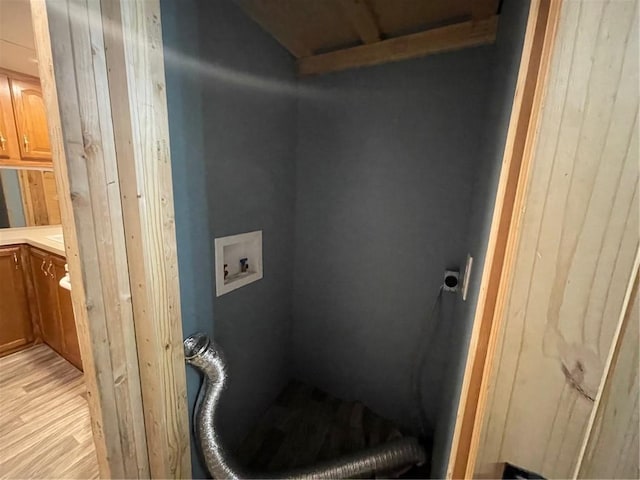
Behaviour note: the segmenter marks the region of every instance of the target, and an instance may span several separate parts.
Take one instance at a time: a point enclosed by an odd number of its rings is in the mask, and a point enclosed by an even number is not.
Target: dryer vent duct
[[[425,452],[416,439],[411,437],[406,437],[375,447],[298,470],[267,475],[263,473],[246,471],[231,458],[222,445],[216,433],[216,410],[227,379],[226,365],[221,351],[205,334],[197,333],[184,340],[184,350],[187,363],[193,366],[203,374],[203,381],[198,397],[194,419],[195,432],[209,473],[216,479],[277,478],[322,479],[351,478],[381,472],[385,472],[412,465],[424,463],[426,458]]]

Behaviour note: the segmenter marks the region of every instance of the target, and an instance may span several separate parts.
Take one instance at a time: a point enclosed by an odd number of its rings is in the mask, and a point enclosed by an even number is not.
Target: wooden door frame
[[[56,183],[59,195],[67,261],[73,285],[72,295],[100,474],[103,478],[189,478],[191,474],[189,433],[177,263],[170,155],[159,0],[30,0],[41,84],[46,107]]]
[[[532,0],[526,30],[521,60],[508,130],[488,244],[466,365],[447,471],[447,478],[473,478],[497,341],[502,324],[508,292],[515,265],[515,258],[520,237],[520,227],[536,141],[540,112],[546,91],[547,78],[563,0]]]
[[[159,0],[136,2],[124,0],[31,0],[41,83],[48,112],[55,175],[60,199],[66,254],[73,283],[72,296],[85,372],[95,442],[101,477],[136,477],[179,478],[190,477],[190,452],[170,157]],[[448,478],[472,477],[492,361],[513,264],[540,108],[560,9],[560,0],[532,0],[490,235],[447,474]]]

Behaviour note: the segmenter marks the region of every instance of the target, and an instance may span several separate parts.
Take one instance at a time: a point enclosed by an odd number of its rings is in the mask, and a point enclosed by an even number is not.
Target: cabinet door
[[[20,154],[23,161],[51,161],[51,151],[47,127],[46,112],[40,86],[37,82],[10,79],[15,117],[20,149]]]
[[[0,248],[0,297],[0,356],[16,350],[20,347],[31,343],[34,339],[25,280],[25,273],[20,253],[20,247]]]
[[[59,280],[65,276],[65,270],[64,266],[67,261],[63,258],[55,256],[51,256],[51,260],[53,265],[52,271],[54,275],[53,281],[55,282],[55,288],[57,300],[57,308],[62,328],[63,351],[62,353],[65,358],[82,371],[82,365],[75,321],[70,292],[59,285]]]
[[[63,355],[63,341],[62,329],[59,320],[56,297],[55,284],[53,280],[53,267],[50,263],[50,255],[37,249],[30,248],[32,277],[35,290],[37,307],[39,312],[40,326],[43,341],[59,353]]]
[[[11,96],[11,92],[8,78],[4,75],[0,75],[0,163],[9,163],[5,161],[11,159],[15,161],[19,160],[20,156],[16,133],[13,109]]]

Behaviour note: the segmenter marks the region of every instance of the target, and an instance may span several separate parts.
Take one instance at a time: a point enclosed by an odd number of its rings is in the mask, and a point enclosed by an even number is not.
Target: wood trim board
[[[122,201],[122,217],[126,234],[125,238],[134,314],[135,331],[140,372],[151,475],[157,478],[181,478],[190,476],[191,469],[189,428],[178,271],[170,155],[168,117],[165,88],[165,74],[159,0],[133,2],[126,0],[102,0],[102,16],[110,27],[104,36],[108,84],[111,95],[111,118],[114,134],[118,176]]]
[[[518,239],[518,230],[539,113],[544,96],[545,83],[561,5],[560,0],[534,0],[531,4],[504,155],[498,190],[470,344],[447,473],[447,478],[470,478],[473,474],[479,441],[479,437],[495,345],[500,325],[501,311],[504,307],[505,289],[509,283],[510,273]]]
[[[569,0],[563,2],[534,152],[534,158],[521,215],[518,245],[499,320],[503,324],[499,331],[488,384],[485,417],[479,430],[480,444],[476,473],[489,472],[493,463],[508,462],[536,472],[547,478],[571,477],[602,380],[606,360],[617,326],[638,243],[638,95],[638,1],[588,2]]]
[[[60,211],[57,190],[55,184],[55,177],[51,171],[45,171],[29,169],[19,169],[18,176],[21,198],[26,222],[26,226],[51,225],[57,225],[61,224]]]
[[[381,33],[377,24],[373,13],[367,4],[362,0],[339,0],[339,5],[342,10],[349,21],[358,34],[363,43],[374,43],[381,41]]]
[[[123,338],[133,329],[126,313],[128,292],[119,291],[114,274],[115,266],[122,266],[115,260],[114,235],[125,235],[120,226],[110,221],[107,187],[108,181],[104,176],[103,149],[96,149],[94,145],[109,142],[96,129],[97,108],[95,87],[91,95],[91,83],[95,83],[92,70],[81,63],[91,51],[88,35],[87,3],[74,2],[73,7],[83,21],[71,21],[69,2],[50,2],[34,0],[31,5],[41,82],[47,110],[54,168],[59,195],[67,261],[72,283],[72,298],[84,370],[100,475],[105,478],[118,477],[148,476],[149,469],[144,434],[144,425],[137,360],[128,361],[136,351],[123,352]]]
[[[67,260],[71,277],[73,301],[100,473],[103,478],[189,478],[191,474],[185,371],[181,327],[169,149],[159,2],[155,0],[142,2],[87,0],[33,0],[31,4],[41,83],[47,111],[56,182],[59,195]]]
[[[321,74],[353,68],[409,59],[430,54],[452,51],[464,48],[494,43],[498,24],[498,15],[475,21],[469,21],[390,39],[326,53],[303,57],[298,59],[298,73],[303,76]]]
[[[393,1],[387,0],[278,1],[268,0],[236,0],[239,6],[298,60],[298,73],[303,76],[321,74],[353,68],[380,64],[493,43],[495,39],[500,2],[496,0],[478,0],[459,2],[449,2],[445,0],[400,2],[397,8]]]
[[[640,396],[639,355],[639,333],[640,305],[638,293],[640,282],[640,250],[635,259],[633,278],[628,287],[621,312],[621,318],[607,363],[605,379],[597,396],[582,447],[576,465],[573,478],[640,478],[638,433],[640,424],[638,400]]]
[[[0,74],[5,75],[10,78],[26,81],[34,82],[39,83],[39,78],[34,76],[30,75],[4,68],[0,67]]]

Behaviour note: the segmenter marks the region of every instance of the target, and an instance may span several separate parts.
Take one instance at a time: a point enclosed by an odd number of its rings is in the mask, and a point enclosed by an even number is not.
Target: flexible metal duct
[[[268,478],[266,474],[247,472],[237,465],[223,447],[216,433],[215,422],[216,409],[227,378],[226,365],[221,351],[205,334],[197,333],[187,338],[184,343],[186,361],[200,371],[204,376],[194,416],[194,425],[207,468],[214,479]],[[424,463],[426,456],[424,451],[415,438],[404,437],[394,441],[333,460],[320,463],[306,468],[269,476],[279,478],[324,479],[347,478],[388,471],[411,465]]]

